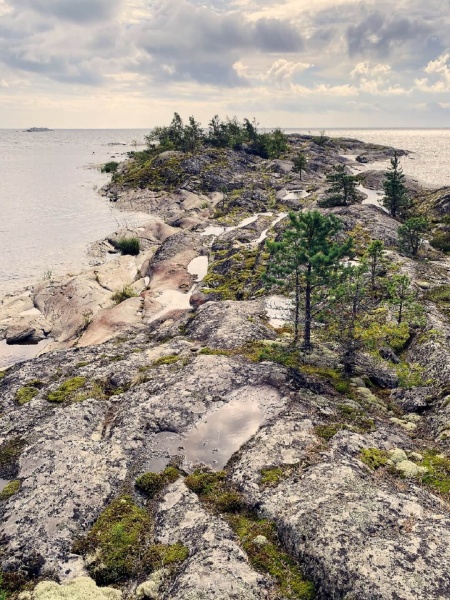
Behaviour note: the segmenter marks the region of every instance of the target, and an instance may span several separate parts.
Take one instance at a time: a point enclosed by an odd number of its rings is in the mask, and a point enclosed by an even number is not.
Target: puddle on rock
[[[237,391],[231,400],[200,420],[195,427],[184,435],[168,432],[163,432],[156,434],[152,446],[152,458],[146,465],[152,472],[161,472],[174,456],[180,456],[184,457],[184,463],[203,463],[217,470],[222,469],[230,459],[232,455],[256,433],[267,418],[279,412],[284,405],[285,399],[280,399],[278,392],[269,388],[250,388],[246,387]]]
[[[265,213],[259,213],[253,216],[246,218],[236,226],[229,227],[225,227],[211,226],[206,228],[201,234],[203,236],[207,236],[212,235],[217,237],[227,232],[234,231],[238,229],[244,228],[249,225],[257,221],[260,216],[273,216],[273,212],[267,212]]]
[[[387,213],[390,212],[386,208],[382,203],[382,198],[384,197],[384,193],[380,191],[373,190],[365,187],[360,184],[357,188],[357,190],[368,196],[366,199],[362,201],[362,205],[374,205],[380,208]]]
[[[307,198],[310,194],[304,190],[291,190],[283,199],[283,201],[288,200],[298,200]]]
[[[188,272],[192,275],[197,276],[197,282],[201,282],[208,273],[208,256],[199,256],[191,261],[188,267]]]
[[[263,231],[258,239],[253,242],[253,244],[257,245],[263,242],[267,237],[269,230],[273,228],[277,224],[287,217],[289,215],[286,213],[280,213],[277,218],[273,221],[270,227]]]
[[[0,370],[8,368],[18,363],[35,358],[44,348],[54,341],[54,340],[50,338],[41,341],[37,344],[27,345],[23,344],[13,345],[7,345],[6,340],[0,341]]]

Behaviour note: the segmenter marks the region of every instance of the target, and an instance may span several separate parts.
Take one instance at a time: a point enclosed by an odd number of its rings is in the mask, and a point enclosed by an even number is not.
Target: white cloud
[[[424,72],[432,76],[431,78],[428,77],[415,80],[416,87],[421,91],[431,93],[437,93],[450,92],[450,53],[444,53],[435,60],[429,62],[427,66],[425,67]]]

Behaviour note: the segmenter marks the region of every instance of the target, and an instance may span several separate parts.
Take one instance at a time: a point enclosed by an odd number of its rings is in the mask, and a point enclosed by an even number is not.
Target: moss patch
[[[308,600],[314,598],[314,591],[313,584],[305,580],[297,562],[285,552],[280,545],[274,523],[265,519],[259,519],[255,513],[245,505],[241,495],[227,481],[225,471],[214,472],[196,471],[185,479],[186,486],[197,494],[202,502],[206,504],[213,512],[222,514],[240,541],[243,548],[247,554],[250,562],[257,571],[270,575],[278,587],[277,591],[282,598]],[[278,478],[278,473],[267,475],[270,480]]]
[[[4,501],[8,499],[14,495],[20,490],[21,486],[21,482],[19,480],[16,480],[9,482],[5,487],[0,494],[0,501]],[[1,595],[0,598],[1,600]]]
[[[389,454],[385,451],[374,448],[369,448],[361,451],[360,458],[363,463],[367,465],[370,469],[375,470],[385,466],[388,462],[389,458]]]
[[[26,386],[16,391],[15,397],[15,401],[20,405],[24,405],[30,402],[40,391],[34,387]]]
[[[183,359],[182,358],[182,357],[178,355],[169,355],[161,357],[159,359],[155,360],[152,364],[153,367],[157,367],[163,365],[171,365],[176,363]]]
[[[363,411],[348,404],[340,404],[338,408],[341,418],[346,422],[347,428],[358,433],[369,433],[375,431],[376,427],[373,419],[367,417]]]
[[[257,571],[268,574],[274,579],[277,584],[279,591],[284,598],[308,600],[314,598],[314,588],[311,582],[306,581],[296,561],[281,549],[274,523],[265,519],[259,519],[254,515],[243,514],[239,515],[230,515],[227,520],[240,540],[243,547],[247,554],[252,565]],[[261,536],[266,539],[268,543],[261,543]]]
[[[151,536],[153,525],[150,515],[144,510],[136,506],[130,496],[123,496],[112,502],[102,513],[86,537],[82,540],[75,542],[73,549],[75,553],[80,554],[86,557],[87,568],[90,574],[96,581],[100,585],[119,582],[141,574],[143,569],[141,552],[151,544]]]
[[[149,513],[135,504],[130,496],[122,496],[111,503],[102,513],[86,537],[75,542],[73,546],[73,551],[84,556],[87,568],[91,576],[100,585],[125,582],[131,578],[141,578],[159,568],[181,562],[187,558],[188,552],[186,548],[178,543],[172,546],[153,544],[153,522]]]
[[[263,275],[265,271],[269,254],[264,252],[258,246],[251,249],[243,248],[238,251],[231,245],[228,250],[223,250],[216,254],[216,259],[211,264],[207,275],[203,281],[203,292],[207,294],[213,293],[216,298],[223,300],[245,300],[251,297],[261,295],[264,291]]]
[[[168,466],[161,474],[150,472],[141,475],[136,481],[136,487],[149,498],[153,498],[168,485],[176,481],[180,475],[178,469],[172,466]]]
[[[339,431],[343,430],[348,429],[347,425],[343,423],[331,423],[331,424],[316,426],[314,429],[316,435],[324,440],[328,441],[334,437]]]
[[[4,371],[0,371],[0,381],[6,377],[6,372]]]
[[[433,451],[425,451],[423,460],[420,464],[420,466],[428,468],[428,472],[422,475],[422,482],[426,485],[447,498],[450,499],[450,459]]]
[[[261,476],[260,481],[260,487],[265,488],[274,488],[278,486],[280,482],[287,478],[296,471],[298,465],[280,465],[277,466],[265,468],[260,471]]]
[[[74,394],[83,387],[86,383],[86,378],[82,377],[75,377],[64,382],[55,392],[50,392],[47,396],[47,400],[52,403],[62,403],[69,400],[73,398]]]

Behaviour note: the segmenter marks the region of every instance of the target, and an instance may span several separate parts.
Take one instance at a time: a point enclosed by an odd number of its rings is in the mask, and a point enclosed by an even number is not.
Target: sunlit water
[[[19,288],[29,283],[43,278],[44,273],[60,274],[83,267],[86,263],[86,249],[88,244],[117,229],[119,225],[134,224],[138,218],[121,213],[113,208],[108,200],[100,196],[96,190],[109,181],[109,175],[99,173],[98,166],[111,160],[123,161],[127,150],[132,150],[132,140],[143,142],[145,130],[58,130],[53,132],[31,133],[9,130],[0,130],[0,170],[2,179],[0,189],[0,297],[6,291]],[[124,143],[127,145],[110,145],[115,143]]]
[[[121,213],[113,208],[108,200],[98,194],[96,190],[109,180],[109,176],[101,173],[96,167],[110,160],[120,161],[132,147],[132,140],[142,142],[147,130],[60,130],[42,133],[28,133],[10,130],[0,130],[0,170],[2,178],[0,189],[0,297],[6,292],[18,289],[34,281],[42,279],[45,273],[61,274],[82,269],[87,263],[86,249],[89,243],[101,238],[123,225],[137,225],[139,220],[138,216]],[[414,153],[401,160],[405,172],[425,184],[436,186],[450,185],[450,130],[347,130],[336,129],[327,131],[327,135],[357,138],[363,141],[389,145],[410,150]],[[224,230],[204,232],[217,236]],[[127,146],[109,146],[116,142],[125,143]],[[296,130],[305,133],[309,130]]]
[[[390,146],[402,149],[408,150],[413,153],[401,159],[401,164],[406,174],[424,185],[436,187],[450,186],[450,129],[330,129],[325,131],[325,134],[331,137],[344,137],[357,139],[366,142]],[[310,133],[314,135],[319,134],[318,130],[297,129],[299,130],[288,130],[289,132]]]

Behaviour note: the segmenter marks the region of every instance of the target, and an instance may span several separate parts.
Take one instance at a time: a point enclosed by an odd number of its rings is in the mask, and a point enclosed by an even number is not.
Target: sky
[[[231,0],[0,0],[0,128],[43,126],[58,128],[147,128],[168,123],[176,110],[185,118],[192,114],[205,125],[213,115],[255,118],[264,127],[326,128],[339,127],[450,127],[450,0]]]

